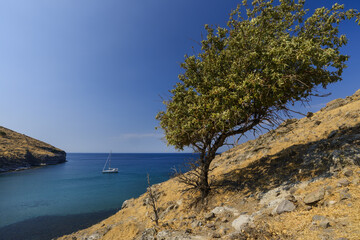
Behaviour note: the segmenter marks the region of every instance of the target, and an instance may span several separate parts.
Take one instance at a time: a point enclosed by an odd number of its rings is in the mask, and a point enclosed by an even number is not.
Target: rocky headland
[[[300,239],[342,240],[360,239],[360,89],[354,95],[341,99],[333,100],[317,113],[309,113],[304,119],[290,119],[282,123],[278,128],[260,136],[256,139],[237,146],[218,156],[213,162],[211,176],[213,189],[205,204],[196,203],[197,193],[183,192],[184,187],[175,177],[165,182],[151,186],[152,200],[148,192],[135,199],[125,201],[121,210],[114,215],[91,227],[60,238],[64,240],[81,240],[114,239],[124,240],[177,239]],[[160,223],[155,225],[152,199],[155,199]]]
[[[0,173],[4,172],[22,170],[34,167],[56,164],[66,162],[66,153],[62,150],[43,142],[11,130],[0,126]]]

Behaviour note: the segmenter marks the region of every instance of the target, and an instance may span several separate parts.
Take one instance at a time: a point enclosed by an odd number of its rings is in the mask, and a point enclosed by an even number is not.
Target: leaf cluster
[[[163,102],[166,106],[166,111],[159,112],[156,118],[160,121],[160,127],[164,129],[167,142],[181,150],[186,146],[192,146],[196,151],[204,152],[221,146],[227,137],[237,134],[241,134],[266,121],[275,121],[280,111],[288,112],[288,106],[298,101],[309,101],[316,87],[320,86],[324,88],[329,84],[340,81],[348,56],[341,54],[340,50],[347,42],[346,35],[339,35],[339,24],[345,20],[355,18],[359,25],[360,13],[355,9],[345,10],[343,5],[335,4],[329,9],[324,7],[316,9],[313,14],[309,15],[309,10],[304,8],[305,1],[281,0],[279,4],[275,5],[272,0],[254,0],[249,6],[245,0],[232,12],[226,27],[215,27],[206,25],[207,36],[201,43],[201,53],[191,56],[185,56],[185,61],[181,65],[185,72],[178,77],[180,81],[171,91],[171,99]]]

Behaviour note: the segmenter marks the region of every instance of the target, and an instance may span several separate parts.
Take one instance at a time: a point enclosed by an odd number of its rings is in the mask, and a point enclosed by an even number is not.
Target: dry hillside
[[[343,99],[337,99],[330,102],[320,111],[300,120],[292,119],[286,121],[277,128],[253,140],[238,146],[218,156],[211,165],[215,168],[211,174],[213,190],[205,205],[193,204],[197,196],[188,192],[182,193],[183,186],[174,178],[151,187],[155,194],[160,218],[159,227],[152,221],[153,213],[147,192],[138,198],[125,201],[121,210],[114,215],[91,227],[60,238],[64,240],[89,239],[118,239],[122,240],[139,239],[285,239],[327,239],[331,240],[360,239],[360,118],[360,89],[354,95]]]
[[[9,171],[25,169],[36,166],[40,166],[44,165],[61,163],[66,161],[66,154],[65,152],[46,143],[8,129],[0,126],[0,173]]]

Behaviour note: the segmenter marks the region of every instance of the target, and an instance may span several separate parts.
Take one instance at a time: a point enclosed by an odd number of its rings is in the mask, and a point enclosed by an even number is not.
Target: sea
[[[108,153],[67,153],[67,163],[42,167],[21,171],[0,174],[0,240],[49,240],[93,225],[110,216],[120,210],[123,202],[128,199],[139,196],[147,191],[147,174],[149,174],[151,185],[168,180],[174,173],[174,168],[183,169],[187,162],[197,158],[197,154],[185,153],[162,153],[140,154],[136,153],[130,154],[112,154],[111,167],[118,168],[119,173],[103,174],[102,170],[108,156]]]

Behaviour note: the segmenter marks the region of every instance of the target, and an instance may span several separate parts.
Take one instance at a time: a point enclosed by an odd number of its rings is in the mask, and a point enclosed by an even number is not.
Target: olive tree
[[[254,0],[249,6],[245,0],[231,13],[226,27],[215,27],[204,25],[208,35],[201,41],[201,52],[192,56],[186,56],[181,66],[184,71],[179,76],[179,81],[172,90],[170,99],[164,101],[167,110],[160,111],[156,117],[160,122],[160,127],[164,130],[166,142],[180,151],[189,146],[199,153],[198,178],[188,184],[201,192],[201,197],[205,198],[210,190],[208,177],[210,165],[220,147],[224,145],[230,136],[238,136],[261,126],[265,123],[276,123],[280,116],[288,113],[296,101],[308,102],[319,87],[324,89],[328,84],[340,81],[348,56],[341,54],[340,48],[347,43],[347,37],[339,34],[339,24],[344,20],[355,18],[359,24],[359,12],[353,9],[345,10],[343,5],[335,4],[329,9],[324,7],[316,9],[311,15],[304,7],[305,1],[281,0],[277,5],[271,0]]]

